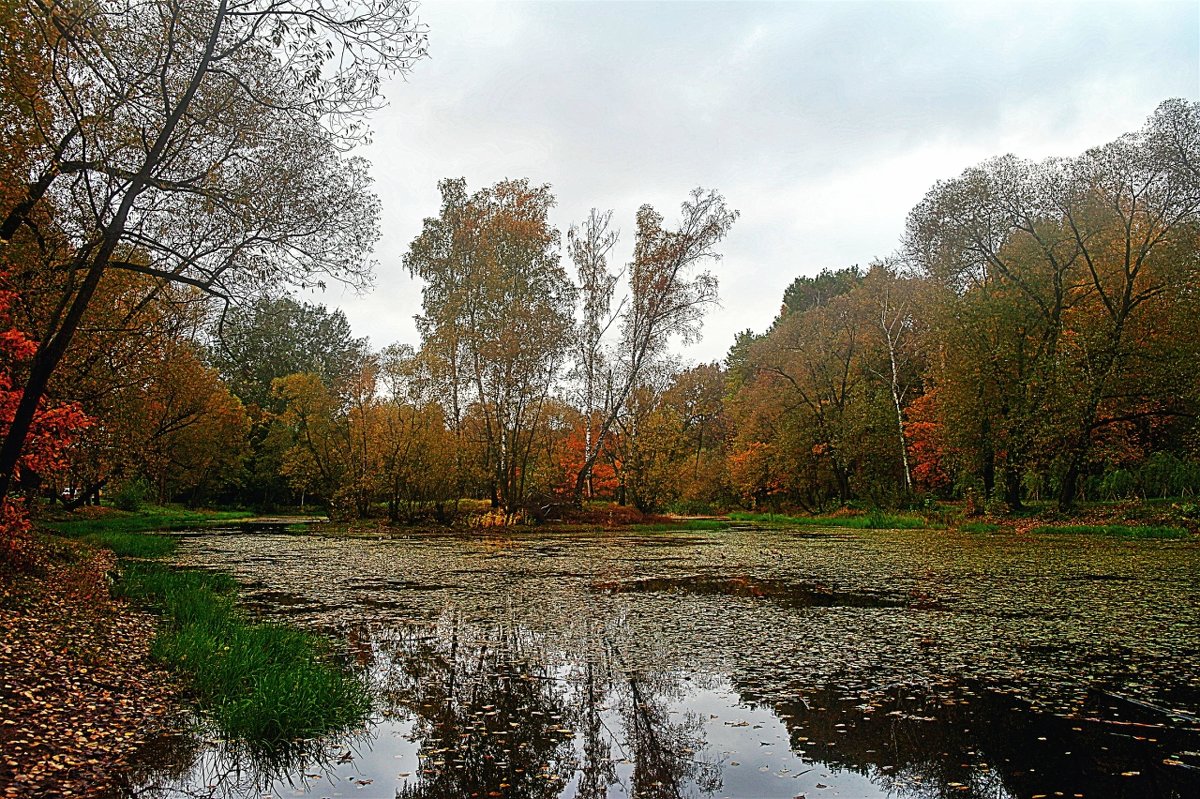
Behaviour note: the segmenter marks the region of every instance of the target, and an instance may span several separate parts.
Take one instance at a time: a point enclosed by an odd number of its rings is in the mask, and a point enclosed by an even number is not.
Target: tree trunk
[[[86,275],[57,331],[43,340],[35,356],[15,414],[0,450],[0,502],[8,494],[38,407],[45,394],[49,379],[67,351],[93,295],[122,237],[134,202],[148,183],[176,129],[186,113],[210,66],[226,15],[226,1],[220,0],[205,50],[183,94],[164,123],[140,168],[127,185],[116,212],[98,240],[83,246],[72,260],[71,269],[82,271],[86,266]]]
[[[6,497],[12,485],[17,466],[39,405],[45,394],[50,377],[65,354],[103,274],[108,258],[115,248],[118,237],[111,232],[91,266],[58,330],[45,345],[40,347],[34,358],[16,411],[0,451],[0,498]],[[77,263],[86,260],[87,251],[83,250],[76,258]]]
[[[1079,480],[1081,473],[1081,464],[1082,458],[1072,458],[1063,477],[1058,499],[1058,506],[1060,511],[1070,511],[1074,506],[1078,492]]]
[[[74,499],[67,501],[63,501],[64,510],[73,511],[79,507],[92,504],[94,499],[95,504],[99,505],[99,492],[106,482],[106,478],[82,488],[80,492]]]
[[[839,500],[843,505],[849,501],[851,497],[849,474],[846,469],[835,462],[832,466],[837,483]]]
[[[990,444],[985,444],[983,455],[982,476],[984,487],[984,497],[985,501],[992,497],[995,487],[995,454]]]
[[[1004,490],[1005,494],[1004,499],[1010,510],[1017,511],[1023,509],[1022,497],[1021,474],[1015,469],[1006,469],[1004,475]]]

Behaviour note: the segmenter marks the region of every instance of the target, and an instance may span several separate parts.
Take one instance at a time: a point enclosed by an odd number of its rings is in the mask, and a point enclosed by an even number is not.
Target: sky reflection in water
[[[202,739],[174,739],[175,749],[146,755],[163,768],[143,781],[141,796],[580,797],[979,797],[1192,797],[1200,795],[1200,745],[1193,697],[1176,691],[1194,664],[1180,658],[1178,674],[1121,683],[1111,662],[1080,672],[1117,632],[1103,625],[1083,632],[1098,639],[1095,653],[1061,632],[1066,611],[1100,611],[1088,603],[1195,597],[1195,546],[1164,549],[1157,582],[1113,592],[1132,567],[1129,550],[1110,542],[1073,555],[1070,542],[1040,542],[1034,559],[1013,564],[1014,552],[1001,542],[950,540],[938,573],[913,581],[897,548],[921,550],[921,536],[901,540],[870,533],[813,538],[740,533],[638,539],[595,536],[564,544],[552,536],[504,536],[489,543],[462,539],[331,542],[325,539],[254,535],[197,537],[185,546],[196,561],[232,570],[247,584],[249,602],[345,636],[354,659],[370,675],[378,711],[368,731],[270,759]],[[973,596],[980,556],[998,571],[1041,564],[1041,575],[1087,586],[1060,607],[1046,596],[1024,605],[1014,596]],[[1126,629],[1126,652],[1110,652],[1112,659],[1171,657],[1172,628],[1158,629],[1151,614],[1139,630]],[[993,633],[993,640],[979,641],[974,664],[944,643],[954,630],[967,637]],[[1178,635],[1195,635],[1188,606],[1175,606]],[[974,617],[985,600],[993,606],[988,625]],[[1176,698],[1174,719],[1161,713],[1165,696]],[[864,555],[829,566],[834,552]],[[1019,665],[1044,672],[1022,680]]]

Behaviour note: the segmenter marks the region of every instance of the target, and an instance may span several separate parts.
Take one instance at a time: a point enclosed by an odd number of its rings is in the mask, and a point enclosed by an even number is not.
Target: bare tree
[[[605,379],[606,360],[603,345],[604,336],[612,326],[624,305],[624,299],[614,313],[612,306],[614,292],[621,275],[608,272],[608,258],[619,237],[618,231],[609,229],[613,211],[600,212],[593,208],[582,226],[572,226],[568,232],[568,249],[577,271],[581,317],[578,323],[576,350],[576,374],[581,383],[581,397],[584,414],[584,460],[594,460],[599,443],[595,431],[595,415],[607,409],[605,388],[611,385],[611,379]],[[587,494],[592,495],[590,471],[586,483]]]
[[[727,234],[738,217],[738,211],[729,208],[720,192],[696,188],[682,205],[682,217],[677,230],[663,228],[663,217],[650,206],[642,206],[638,213],[634,258],[629,269],[630,295],[620,315],[621,335],[611,397],[590,453],[576,475],[575,494],[577,501],[581,498],[605,438],[609,434],[647,367],[660,357],[672,336],[689,342],[699,336],[699,324],[707,308],[717,302],[717,279],[703,265],[720,257],[715,247]]]

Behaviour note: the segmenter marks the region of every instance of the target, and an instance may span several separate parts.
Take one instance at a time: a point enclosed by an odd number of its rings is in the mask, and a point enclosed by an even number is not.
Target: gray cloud
[[[718,187],[743,214],[718,265],[724,305],[707,322],[704,341],[687,353],[698,359],[720,358],[738,329],[766,327],[778,306],[782,290],[795,276],[884,256],[896,246],[906,213],[933,183],[991,155],[1012,151],[1027,156],[1070,155],[1135,128],[1167,96],[1200,96],[1200,9],[1193,3],[972,4],[914,3],[428,3],[420,10],[431,31],[431,55],[406,82],[387,87],[391,105],[374,119],[375,143],[368,150],[385,210],[376,290],[364,298],[330,290],[323,300],[343,307],[357,330],[378,344],[417,340],[411,317],[419,309],[420,287],[403,272],[399,261],[424,218],[438,210],[437,180],[462,174],[476,187],[510,176],[551,183],[560,201],[555,220],[563,229],[593,206],[615,209],[627,257],[637,205],[650,201],[670,216],[692,186]]]

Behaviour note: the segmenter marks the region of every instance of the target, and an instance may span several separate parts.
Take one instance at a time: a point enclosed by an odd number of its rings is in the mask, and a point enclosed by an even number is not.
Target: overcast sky
[[[413,318],[420,305],[420,284],[406,275],[400,261],[425,218],[439,211],[438,179],[463,176],[473,190],[510,176],[550,184],[559,201],[552,220],[564,231],[592,208],[611,209],[623,236],[616,255],[623,263],[632,251],[635,210],[650,202],[671,221],[691,187],[717,188],[741,214],[714,269],[720,280],[722,305],[707,316],[703,341],[685,351],[690,360],[720,360],[740,329],[764,330],[778,310],[783,290],[796,276],[870,261],[896,250],[908,212],[934,183],[990,156],[1011,152],[1030,158],[1075,154],[1140,127],[1159,102],[1169,97],[1200,98],[1200,7],[1199,3],[927,3],[907,2],[669,3],[555,2],[475,4],[429,0],[418,11],[429,32],[431,57],[386,89],[390,106],[374,117],[375,142],[361,152],[371,160],[384,215],[374,291],[361,297],[335,287],[316,299],[344,309],[358,335],[368,335],[376,348],[397,341],[419,344]]]

